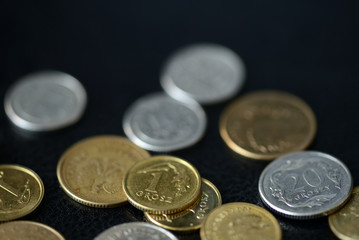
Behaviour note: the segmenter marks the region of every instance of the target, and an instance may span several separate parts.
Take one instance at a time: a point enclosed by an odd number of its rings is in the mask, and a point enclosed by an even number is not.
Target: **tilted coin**
[[[213,183],[207,180],[202,178],[202,195],[200,201],[194,206],[184,211],[184,215],[175,216],[167,215],[156,215],[145,212],[145,216],[147,220],[159,226],[170,230],[177,231],[189,231],[199,229],[201,226],[203,221],[210,211],[222,204],[222,201],[220,193]]]
[[[259,181],[259,189],[260,197],[266,205],[276,212],[289,218],[306,219],[318,217],[330,214],[336,210],[344,204],[350,195],[352,188],[352,180],[350,172],[342,162],[332,156],[324,153],[313,151],[303,151],[289,154],[281,157],[270,163],[262,172]]]
[[[125,138],[117,136],[104,135],[87,138],[71,146],[60,158],[57,168],[57,176],[61,186],[68,195],[76,201],[83,204],[94,207],[114,207],[126,202],[127,200],[122,187],[122,179],[129,168],[136,162],[149,157],[150,155],[147,151],[140,148]]]
[[[85,90],[79,81],[73,77],[65,73],[56,71],[41,71],[26,76],[22,78],[9,89],[6,95],[4,104],[6,113],[9,118],[17,127],[31,131],[45,131],[56,130],[70,125],[78,121],[84,111],[86,104],[86,94]]]
[[[136,222],[127,223],[114,226],[106,230],[96,237],[94,240],[126,240],[130,239],[139,240],[178,240],[173,234],[166,230],[156,226],[148,223]]]
[[[306,148],[312,141],[316,132],[316,120],[313,112],[307,104],[295,96],[284,92],[267,90],[269,91],[261,91],[250,93],[238,99],[229,105],[224,111],[221,116],[220,123],[220,132],[221,136],[225,142],[231,149],[239,154],[252,159],[269,160],[273,159],[290,152],[302,150]]]
[[[345,240],[359,240],[359,186],[353,189],[351,196],[349,200],[344,207],[334,214],[329,217],[329,225],[334,234],[340,239]]]
[[[232,203],[224,204],[212,211],[210,213],[206,218],[200,230],[200,235],[202,240],[216,240],[239,239],[258,240],[256,239],[271,240],[279,240],[282,238],[282,234],[280,226],[278,222],[274,216],[266,210],[256,205],[242,202],[234,202]]]
[[[44,186],[42,181],[36,173],[29,169],[25,167],[17,165],[8,165],[0,165],[0,222],[13,220],[24,216],[34,211],[38,207],[42,200],[44,195]]]
[[[156,93],[144,97],[138,100],[129,108],[125,114],[123,122],[123,129],[129,139],[141,147],[153,151],[172,151],[188,147],[199,141],[203,134],[206,126],[206,116],[201,106],[194,102],[187,104],[179,102],[162,93]]]
[[[171,96],[181,101],[186,101],[189,99],[194,99],[202,104],[207,104],[219,102],[228,99],[237,93],[244,83],[246,73],[244,64],[240,57],[233,51],[223,46],[215,44],[199,44],[186,47],[178,51],[169,58],[162,71],[161,76],[161,84],[164,90]]]
[[[34,240],[65,240],[65,238],[58,232],[52,228],[46,225],[37,222],[29,221],[16,221],[10,222],[0,224],[0,240],[19,240],[23,239]]]
[[[200,198],[202,192],[201,189],[201,179],[197,170],[189,163],[182,159],[171,156],[155,156],[142,161],[138,162],[131,167],[125,176],[123,184],[124,190],[129,202],[134,206],[142,211],[149,212],[156,214],[169,214],[179,212],[187,208]]]

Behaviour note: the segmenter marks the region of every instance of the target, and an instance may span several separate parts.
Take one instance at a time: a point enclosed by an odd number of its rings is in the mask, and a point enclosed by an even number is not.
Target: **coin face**
[[[22,129],[33,131],[45,131],[56,130],[70,125],[79,120],[83,113],[86,105],[86,94],[85,90],[78,80],[71,76],[65,73],[56,71],[41,71],[26,76],[22,78],[9,89],[6,95],[4,104],[6,113],[13,124]]]
[[[153,151],[172,151],[188,147],[199,141],[203,134],[206,126],[206,117],[204,111],[197,103],[185,104],[177,101],[161,93],[157,93],[146,96],[136,101],[127,111],[124,116],[123,125],[124,131],[129,139],[141,147]]]
[[[9,222],[0,224],[0,239],[3,240],[23,239],[32,240],[66,240],[62,235],[52,228],[46,225],[37,222],[29,221],[15,221],[13,222]]]
[[[206,218],[200,230],[200,235],[202,240],[216,240],[239,239],[243,239],[254,240],[259,239],[278,240],[282,238],[281,229],[278,222],[271,213],[260,207],[253,204],[241,202],[235,202],[222,205],[211,212]]]
[[[349,171],[345,165],[337,159],[327,154],[313,151],[302,151],[283,156],[270,163],[263,171],[259,180],[259,190],[260,196],[264,203],[279,214],[283,215],[290,218],[302,219],[306,219],[318,217],[330,214],[336,210],[344,204],[350,195],[352,187],[352,179]]]
[[[114,226],[106,230],[96,237],[94,240],[126,240],[130,239],[139,240],[179,240],[173,234],[166,230],[156,226],[148,223],[138,222],[133,222],[131,223],[127,223]]]
[[[137,208],[143,211],[158,214],[169,214],[179,212],[190,206],[200,198],[202,192],[201,189],[201,179],[199,173],[191,164],[184,160],[171,156],[156,156],[137,163],[130,168],[125,176],[123,185],[125,193],[130,203]]]
[[[98,207],[114,207],[126,202],[127,200],[122,188],[122,181],[125,174],[130,167],[136,162],[149,157],[149,153],[126,139],[118,136],[105,135],[88,138],[77,143],[68,149],[60,158],[57,168],[57,176],[61,186],[68,195],[76,201],[89,206]]]
[[[359,227],[358,229],[359,223],[359,186],[353,189],[351,196],[349,200],[344,207],[334,214],[328,217],[330,227],[333,232],[339,239],[346,240],[355,240],[359,239]]]
[[[185,210],[185,215],[174,214],[178,216],[162,215],[156,215],[145,212],[145,216],[147,220],[159,226],[170,230],[177,231],[190,231],[198,229],[201,227],[203,221],[210,211],[222,204],[222,201],[220,193],[216,187],[211,182],[207,180],[202,178],[202,195],[200,201],[194,206],[189,209]]]
[[[38,175],[30,169],[17,165],[0,165],[0,222],[13,220],[24,216],[30,213],[36,209],[42,201],[44,194],[44,186],[42,181]]]
[[[163,88],[170,96],[182,101],[186,101],[189,99],[194,99],[202,104],[207,104],[219,102],[228,99],[237,93],[244,83],[245,75],[245,67],[243,62],[237,54],[231,50],[223,46],[215,44],[198,44],[186,47],[178,51],[169,58],[162,71],[161,76],[161,84]]]
[[[220,132],[221,136],[227,145],[234,151],[243,156],[254,159],[265,160],[270,160],[290,152],[302,150],[306,148],[312,141],[316,132],[316,120],[313,112],[307,104],[295,96],[287,93],[276,91],[260,91],[248,94],[231,103],[224,111],[221,116],[220,123]]]

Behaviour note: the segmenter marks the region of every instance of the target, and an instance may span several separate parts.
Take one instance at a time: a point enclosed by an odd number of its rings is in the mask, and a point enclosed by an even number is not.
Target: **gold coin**
[[[329,224],[331,229],[335,235],[339,238],[343,240],[359,240],[359,186],[353,189],[351,197],[347,204],[340,210],[334,214],[329,217]]]
[[[161,215],[156,215],[145,212],[145,216],[147,220],[159,226],[170,230],[177,231],[190,231],[195,230],[200,228],[204,219],[209,213],[212,210],[222,204],[222,201],[220,193],[213,183],[207,180],[202,178],[202,195],[200,201],[196,205],[189,209],[185,210],[183,216]]]
[[[209,213],[204,222],[200,230],[200,235],[202,240],[216,240],[239,239],[255,240],[259,239],[266,240],[277,240],[282,238],[282,234],[280,226],[278,222],[274,216],[266,210],[256,205],[242,202],[235,202],[222,205]]]
[[[37,222],[29,221],[16,221],[0,224],[0,240],[20,239],[47,240],[65,240],[65,238],[58,232],[52,228],[46,225]]]
[[[313,112],[309,106],[303,101],[295,96],[284,92],[267,90],[269,91],[260,91],[251,93],[239,98],[228,106],[222,114],[220,121],[220,132],[221,136],[225,142],[232,150],[241,155],[249,158],[263,160],[270,160],[290,152],[302,150],[309,146],[315,136],[316,130],[316,120]]]
[[[125,193],[130,203],[137,208],[143,211],[155,214],[170,214],[182,211],[192,205],[195,201],[199,199],[201,195],[201,179],[199,173],[191,164],[184,160],[171,156],[156,156],[137,163],[130,168],[125,177],[123,185]]]
[[[0,221],[8,221],[16,219],[24,216],[30,213],[36,209],[42,201],[44,194],[44,186],[42,181],[36,173],[29,169],[25,167],[17,165],[0,165]]]
[[[122,187],[122,181],[125,174],[130,167],[137,161],[150,157],[150,155],[147,151],[142,149],[125,138],[116,136],[98,136],[85,139],[71,146],[60,158],[57,168],[57,176],[61,186],[68,195],[76,201],[85,205],[96,207],[114,207],[126,202],[127,200]]]

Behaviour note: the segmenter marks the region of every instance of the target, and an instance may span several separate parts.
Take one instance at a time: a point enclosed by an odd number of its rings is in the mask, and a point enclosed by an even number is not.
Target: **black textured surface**
[[[358,142],[359,122],[358,106],[359,100],[358,88],[359,72],[358,1],[227,1],[133,1],[57,1],[24,1],[20,4],[13,1],[4,2],[0,8],[0,95],[3,99],[6,89],[20,76],[40,69],[52,69],[64,71],[78,78],[86,88],[89,98],[87,109],[81,121],[72,127],[51,134],[31,135],[12,128],[2,109],[0,113],[0,162],[24,165],[36,171],[44,182],[46,191],[44,199],[38,210],[24,219],[37,221],[50,225],[59,231],[68,239],[92,239],[103,230],[120,223],[143,220],[142,213],[129,205],[111,209],[97,209],[83,206],[69,199],[60,188],[56,176],[56,165],[60,156],[70,145],[86,137],[101,134],[115,134],[124,135],[121,122],[123,114],[128,105],[145,94],[160,91],[159,72],[166,57],[179,47],[196,42],[213,42],[225,45],[240,54],[247,66],[248,78],[240,94],[261,89],[276,89],[290,92],[302,98],[313,108],[318,120],[318,133],[310,149],[322,151],[336,156],[346,164],[352,173],[355,187],[359,184]],[[242,160],[228,150],[221,140],[218,130],[218,117],[228,102],[205,108],[208,118],[208,127],[203,140],[191,148],[172,154],[186,159],[197,167],[202,176],[213,182],[222,194],[224,203],[242,201],[263,205],[259,198],[257,188],[258,178],[265,164]],[[290,220],[277,216],[283,231],[283,239],[328,239],[331,234],[326,218],[306,221]],[[181,239],[199,239],[199,233],[179,235]]]

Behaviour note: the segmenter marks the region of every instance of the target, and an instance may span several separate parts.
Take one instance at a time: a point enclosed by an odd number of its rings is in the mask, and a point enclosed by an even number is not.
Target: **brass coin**
[[[147,151],[142,149],[125,138],[116,136],[106,135],[102,136],[97,136],[85,139],[71,146],[60,158],[57,168],[57,176],[61,186],[68,195],[76,201],[85,205],[96,207],[114,207],[126,202],[127,200],[122,188],[122,181],[125,174],[130,167],[137,161],[150,157],[150,155]]]
[[[359,186],[353,189],[351,197],[347,204],[340,210],[328,218],[330,227],[333,232],[339,239],[346,240],[359,240]]]
[[[212,210],[222,204],[222,201],[220,193],[213,183],[207,180],[202,178],[202,195],[200,201],[196,205],[191,208],[186,210],[183,216],[173,217],[170,215],[156,215],[145,212],[145,216],[147,220],[159,226],[170,230],[177,231],[190,231],[195,230],[200,228],[204,219],[209,213]]]
[[[209,213],[204,222],[200,230],[200,235],[202,240],[216,240],[239,239],[255,240],[259,239],[266,240],[278,240],[282,238],[282,234],[280,226],[278,222],[274,216],[266,210],[253,204],[241,202],[235,202],[222,205]]]
[[[58,232],[52,228],[46,225],[37,222],[29,221],[16,221],[0,224],[0,239],[3,240],[21,239],[46,240],[65,240],[65,238]]]
[[[310,107],[303,101],[295,96],[284,92],[267,90],[269,91],[260,91],[251,93],[239,98],[229,105],[224,111],[220,119],[220,132],[221,136],[225,142],[232,150],[241,155],[249,158],[261,160],[270,160],[290,152],[302,150],[309,146],[315,136],[317,124],[314,114]]]
[[[29,169],[25,167],[17,165],[0,165],[0,221],[8,221],[16,219],[24,216],[30,213],[36,209],[42,201],[44,194],[44,186],[42,181],[36,173]]]
[[[195,201],[199,199],[201,195],[201,179],[197,170],[188,162],[179,158],[171,156],[156,156],[137,163],[130,168],[125,176],[123,185],[125,193],[130,203],[137,208],[143,211],[155,214],[170,214],[182,211],[192,205]]]

